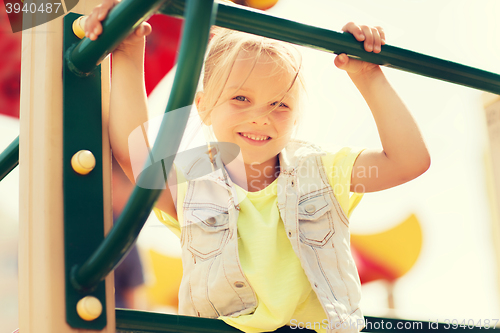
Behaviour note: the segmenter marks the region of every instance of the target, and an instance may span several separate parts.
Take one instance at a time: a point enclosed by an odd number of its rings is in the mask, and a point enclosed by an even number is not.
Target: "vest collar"
[[[184,174],[187,181],[211,180],[224,186],[228,187],[232,187],[232,183],[222,161],[220,152],[217,146],[211,146],[203,147],[200,152],[191,162],[186,165]],[[281,173],[290,174],[294,172],[307,157],[324,155],[326,154],[319,146],[300,140],[291,140],[279,154]]]
[[[299,168],[302,162],[307,158],[312,156],[316,156],[327,155],[319,146],[305,141],[299,140],[291,140],[279,154],[279,158],[281,171],[280,173],[292,173]]]

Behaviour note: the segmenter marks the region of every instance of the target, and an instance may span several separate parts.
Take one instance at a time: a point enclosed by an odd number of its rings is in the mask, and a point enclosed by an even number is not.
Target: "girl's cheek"
[[[231,124],[233,126],[250,122],[252,119],[252,113],[247,110],[243,110],[239,109],[234,111],[228,119],[228,120]]]
[[[291,112],[280,112],[282,113],[278,113],[275,117],[275,122],[281,125],[286,126],[293,126],[293,125],[295,118]]]

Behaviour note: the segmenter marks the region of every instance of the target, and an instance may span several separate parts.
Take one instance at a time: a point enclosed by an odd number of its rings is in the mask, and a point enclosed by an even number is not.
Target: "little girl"
[[[210,148],[208,153],[194,158],[190,164],[174,173],[178,185],[164,191],[155,208],[156,215],[169,227],[180,232],[184,273],[179,292],[179,314],[220,319],[245,332],[273,331],[283,326],[311,328],[318,332],[359,332],[365,325],[360,308],[360,280],[350,251],[349,214],[349,194],[378,191],[402,184],[419,176],[430,167],[430,158],[418,128],[410,113],[389,84],[379,66],[339,55],[334,60],[337,67],[346,71],[365,99],[375,119],[382,144],[383,150],[357,150],[345,148],[336,153],[328,153],[307,142],[292,140],[292,133],[299,120],[303,87],[300,55],[294,47],[286,43],[218,28],[212,36],[203,74],[203,90],[196,95],[195,103],[203,123],[211,127],[218,142],[236,144],[241,150],[240,163],[224,163],[222,145]],[[144,23],[113,52],[113,70],[110,115],[110,136],[113,153],[130,179],[134,182],[127,142],[130,132],[148,120],[143,73],[144,37],[152,31],[148,23]],[[342,30],[354,35],[367,51],[378,53],[386,42],[382,28],[347,23]],[[86,36],[94,41],[103,30],[100,23],[118,0],[104,0],[86,20]],[[219,167],[207,175],[196,172],[208,162]]]

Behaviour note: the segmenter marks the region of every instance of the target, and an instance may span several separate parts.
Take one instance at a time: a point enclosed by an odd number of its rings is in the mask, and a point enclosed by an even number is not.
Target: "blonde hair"
[[[202,120],[209,115],[212,109],[226,101],[221,99],[222,93],[229,77],[234,64],[240,52],[243,51],[250,53],[256,57],[247,77],[241,82],[240,87],[244,84],[246,80],[251,73],[261,55],[267,55],[278,65],[276,70],[285,70],[293,74],[293,79],[288,89],[289,92],[298,80],[299,88],[299,101],[301,92],[305,91],[305,86],[302,71],[302,58],[299,52],[293,45],[283,42],[259,36],[217,27],[212,28],[212,38],[208,47],[208,52],[205,61],[203,73],[203,86],[204,96],[202,116]]]

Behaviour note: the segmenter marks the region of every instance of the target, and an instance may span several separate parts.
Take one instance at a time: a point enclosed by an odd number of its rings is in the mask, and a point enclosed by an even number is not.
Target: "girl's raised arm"
[[[426,171],[430,166],[430,156],[418,127],[410,112],[391,86],[379,66],[358,60],[348,58],[345,54],[341,54],[334,60],[337,67],[346,71],[368,104],[376,123],[383,148],[382,150],[365,150],[358,157],[353,167],[351,181],[351,192],[371,192],[378,191],[399,185],[414,179]],[[385,44],[385,35],[381,27],[358,26],[350,21],[342,30],[353,34],[358,41],[364,41],[365,51],[379,53],[381,50],[381,45]]]
[[[143,164],[148,156],[134,156],[141,161],[132,161],[129,152],[129,143],[128,139],[133,130],[144,124],[148,121],[147,106],[147,97],[144,78],[144,65],[145,37],[151,33],[151,27],[148,23],[144,22],[112,52],[112,71],[110,101],[109,130],[111,148],[114,156],[131,182],[135,183],[132,164]],[[85,21],[85,28],[86,36],[92,40],[96,40],[102,32],[101,20],[103,21],[111,8],[119,2],[119,0],[103,0],[102,4],[96,7]],[[157,206],[176,219],[176,213],[171,194],[167,187],[158,201]]]

